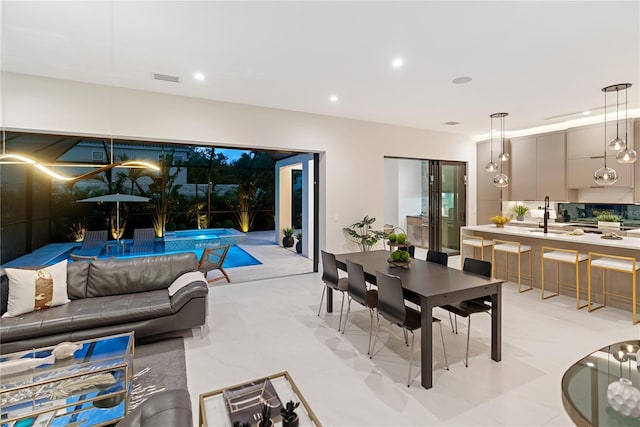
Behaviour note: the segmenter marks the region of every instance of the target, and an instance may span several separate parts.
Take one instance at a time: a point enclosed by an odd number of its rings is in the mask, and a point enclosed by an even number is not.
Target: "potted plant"
[[[618,215],[610,213],[601,213],[596,216],[598,223],[598,228],[613,228],[620,229],[621,223],[621,217]]]
[[[367,251],[377,243],[380,239],[384,238],[385,234],[383,231],[372,230],[371,225],[377,219],[366,216],[361,220],[343,229],[347,236],[357,243],[362,251]]]
[[[271,409],[269,405],[265,404],[263,404],[261,410],[261,418],[259,424],[258,422],[258,427],[269,427],[273,426],[273,422],[271,419]]]
[[[280,412],[283,418],[282,423],[283,427],[298,427],[299,421],[298,415],[295,413],[295,409],[300,405],[300,401],[295,403],[291,400],[286,403],[285,407],[280,410]]]
[[[294,240],[293,235],[294,231],[293,229],[289,227],[285,227],[282,231],[284,236],[282,242],[282,243],[285,248],[292,247],[294,244]]]
[[[297,253],[300,254],[302,253],[302,231],[298,231],[295,236],[297,241],[295,248]]]
[[[515,211],[517,221],[522,221],[524,220],[524,216],[529,209],[527,206],[518,204],[514,208],[514,213]]]

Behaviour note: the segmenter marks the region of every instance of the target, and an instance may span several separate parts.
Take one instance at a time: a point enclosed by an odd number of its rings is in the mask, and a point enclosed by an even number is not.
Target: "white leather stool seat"
[[[629,260],[625,260],[609,258],[599,258],[591,261],[591,266],[596,267],[630,272],[634,271],[633,266],[633,262]],[[635,270],[640,270],[640,263],[636,262],[635,266]]]
[[[552,260],[575,264],[576,260],[575,254],[567,252],[561,251],[553,251],[549,252],[545,252],[543,257],[548,260]],[[588,257],[587,254],[583,254],[579,253],[578,256],[578,262],[586,261]]]
[[[481,247],[492,246],[494,241],[485,239],[484,240],[476,239],[463,239],[463,244],[466,245],[479,248]]]
[[[527,245],[509,244],[498,244],[494,246],[494,250],[497,251],[507,252],[512,253],[516,253],[521,252],[519,253],[527,252],[531,250],[531,246]]]

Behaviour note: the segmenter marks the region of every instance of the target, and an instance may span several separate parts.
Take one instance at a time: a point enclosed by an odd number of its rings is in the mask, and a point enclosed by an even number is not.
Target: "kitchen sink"
[[[565,234],[566,232],[567,231],[557,230],[548,230],[548,233],[546,234]],[[529,229],[528,231],[532,233],[537,233],[544,234],[544,233],[543,229]]]

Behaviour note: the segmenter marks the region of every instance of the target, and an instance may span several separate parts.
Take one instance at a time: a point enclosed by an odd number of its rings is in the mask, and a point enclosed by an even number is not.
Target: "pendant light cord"
[[[616,87],[616,140],[619,139],[619,89],[620,88]]]
[[[494,131],[493,126],[493,117],[491,114],[490,119],[490,147],[491,159],[491,163],[493,163],[493,135]]]
[[[605,138],[604,151],[604,166],[606,169],[607,165],[606,161],[607,147],[607,91],[605,90],[604,92],[605,96],[604,115],[605,119],[604,134]]]

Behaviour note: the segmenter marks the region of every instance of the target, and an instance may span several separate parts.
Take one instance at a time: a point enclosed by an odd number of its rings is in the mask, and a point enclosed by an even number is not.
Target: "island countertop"
[[[543,233],[542,229],[534,229],[516,226],[505,225],[503,228],[499,228],[492,224],[467,226],[461,228],[462,233],[466,232],[478,232],[491,233],[505,236],[506,241],[508,236],[515,236],[573,243],[588,245],[593,245],[623,249],[640,250],[640,237],[632,237],[626,236],[619,240],[602,239],[600,234],[592,233],[586,233],[580,236],[575,235],[571,235],[567,232],[556,230],[550,230],[548,234]]]

